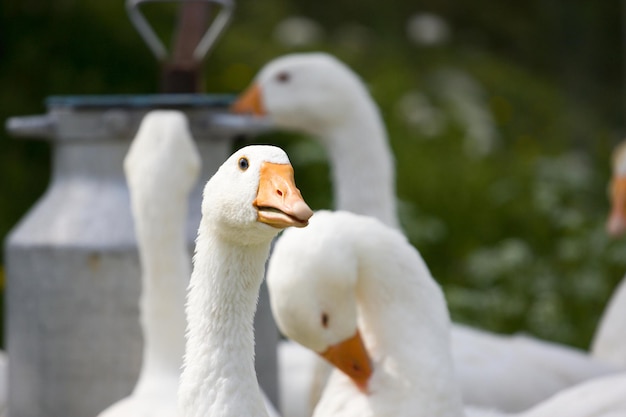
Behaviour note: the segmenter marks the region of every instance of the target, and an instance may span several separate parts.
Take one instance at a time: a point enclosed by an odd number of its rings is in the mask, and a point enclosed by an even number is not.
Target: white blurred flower
[[[558,211],[560,199],[558,189],[553,184],[538,182],[534,185],[533,196],[533,203],[541,212],[548,213]]]
[[[519,181],[517,178],[500,178],[495,180],[487,189],[488,195],[491,201],[497,205],[502,205],[516,200],[519,196],[521,191]]]
[[[536,296],[528,307],[526,314],[527,320],[533,327],[537,327],[545,329],[553,334],[557,331],[556,324],[560,322],[561,315],[563,310],[562,303],[562,299],[553,291],[544,291]]]
[[[436,88],[450,112],[453,119],[465,129],[464,146],[467,155],[471,157],[482,157],[491,153],[495,147],[499,138],[495,121],[487,105],[486,95],[481,85],[467,73],[456,69],[444,69],[437,71],[433,78]]]
[[[396,112],[400,118],[408,125],[418,130],[424,137],[433,137],[439,135],[445,127],[445,118],[441,111],[434,106],[426,95],[418,91],[409,91],[402,96],[396,105]]]
[[[619,265],[626,265],[626,240],[619,240],[621,241],[614,242],[613,246],[608,248],[606,257],[609,262]]]
[[[574,208],[567,208],[562,210],[559,217],[555,219],[557,224],[562,228],[571,230],[576,229],[582,227],[585,222],[585,216],[578,210]]]
[[[584,256],[587,250],[588,242],[582,239],[573,237],[565,237],[557,241],[557,254],[560,259],[566,261],[575,261],[579,259]]]
[[[510,238],[500,242],[493,247],[481,248],[470,254],[467,260],[466,266],[468,271],[475,281],[488,283],[499,279],[508,273],[516,272],[531,261],[533,256],[531,249],[525,241],[515,238]]]
[[[287,18],[282,21],[275,27],[273,35],[275,40],[282,45],[289,47],[301,47],[308,46],[320,41],[324,36],[323,28],[316,22],[309,18],[298,16],[293,16]]]
[[[533,192],[533,202],[537,209],[548,215],[558,227],[569,229],[579,228],[585,221],[585,217],[576,206],[572,206],[571,200],[592,186],[593,171],[587,158],[581,153],[570,151],[555,157],[542,157],[537,161],[535,182]]]
[[[564,189],[577,190],[588,187],[592,178],[592,169],[589,161],[584,154],[575,151],[571,151],[562,154],[556,157],[544,157],[538,160],[537,167],[537,181],[543,183],[548,182],[559,185]]]
[[[450,30],[446,21],[441,17],[431,13],[421,13],[411,16],[408,20],[406,28],[407,37],[414,43],[421,46],[432,46],[442,44],[448,41],[450,37]]]
[[[399,199],[397,202],[399,214],[403,228],[412,241],[419,244],[428,242],[429,243],[437,242],[442,240],[447,236],[448,232],[445,222],[434,216],[421,212],[413,202]]]

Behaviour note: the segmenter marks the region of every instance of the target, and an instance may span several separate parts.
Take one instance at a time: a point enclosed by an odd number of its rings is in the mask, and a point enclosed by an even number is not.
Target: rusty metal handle
[[[234,0],[126,0],[126,6],[127,12],[131,21],[152,52],[159,61],[164,61],[168,59],[168,51],[164,45],[139,9],[139,5],[143,3],[154,2],[181,2],[190,1],[211,3],[215,3],[221,5],[221,9],[203,36],[194,50],[193,57],[198,61],[203,60],[224,30],[230,21],[234,8]]]

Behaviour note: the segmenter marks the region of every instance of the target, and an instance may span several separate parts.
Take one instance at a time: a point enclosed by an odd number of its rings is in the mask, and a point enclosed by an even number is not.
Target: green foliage
[[[238,1],[235,20],[205,64],[206,91],[218,93],[242,91],[262,64],[279,55],[298,50],[323,50],[334,54],[355,69],[370,87],[386,121],[395,155],[402,223],[447,294],[454,319],[503,332],[523,331],[586,348],[606,300],[626,269],[626,243],[608,240],[603,228],[608,208],[606,190],[610,149],[620,138],[615,131],[622,128],[620,56],[619,5],[612,2],[520,2],[515,4],[486,0],[469,3],[424,1],[420,9],[408,0],[396,1],[392,7],[378,2],[324,1]],[[56,1],[47,3],[28,0],[0,4],[0,118],[45,112],[42,99],[51,94],[108,94],[156,92],[159,68],[128,20],[121,2]],[[4,236],[45,189],[50,170],[48,144],[14,139],[0,131],[0,236]],[[282,133],[255,138],[259,142],[272,142],[284,147],[294,162],[298,184],[314,209],[332,206],[327,160],[320,146],[302,135]],[[439,13],[451,24],[452,40],[437,46],[414,46],[405,36],[406,18],[424,10]],[[291,15],[304,15],[320,23],[322,36],[297,49],[277,42],[274,31],[278,23]],[[165,39],[170,34],[168,7],[146,11]]]

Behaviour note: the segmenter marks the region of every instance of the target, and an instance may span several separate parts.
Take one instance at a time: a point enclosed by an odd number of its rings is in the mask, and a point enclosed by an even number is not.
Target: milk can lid
[[[46,99],[46,106],[50,108],[89,109],[127,108],[136,109],[145,109],[168,108],[180,109],[185,108],[228,108],[235,98],[235,94],[201,94],[193,93],[191,94],[157,94],[135,95],[87,95],[65,96],[51,96]]]

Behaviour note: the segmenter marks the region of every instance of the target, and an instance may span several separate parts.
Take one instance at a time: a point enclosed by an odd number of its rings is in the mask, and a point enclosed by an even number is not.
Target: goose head
[[[356,291],[358,268],[357,258],[350,243],[342,235],[340,231],[321,222],[328,212],[318,211],[306,229],[285,231],[276,244],[269,262],[266,279],[270,293],[271,307],[279,328],[286,336],[319,354],[351,378],[360,389],[365,392],[372,372],[371,362],[358,329]]]
[[[137,193],[147,194],[151,196],[150,203],[154,204],[155,198],[159,198],[164,202],[186,200],[189,193],[196,182],[201,168],[201,160],[194,141],[189,130],[187,119],[181,111],[158,110],[148,113],[144,118],[124,160],[124,171],[130,187]]]
[[[285,152],[278,147],[265,145],[251,145],[238,150],[225,161],[205,186],[202,207],[203,221],[208,222],[221,237],[239,243],[259,243],[273,237],[279,230],[290,226],[305,227],[313,213],[304,201],[299,190],[295,186],[293,169]]]
[[[353,108],[362,102],[361,94],[367,94],[360,80],[347,66],[332,56],[324,53],[297,53],[283,56],[271,61],[262,68],[253,82],[234,104],[231,109],[238,113],[250,113],[261,116],[268,115],[276,125],[283,128],[299,130],[314,134],[320,133],[320,127],[328,128],[340,123]]]
[[[616,147],[613,153],[612,168],[612,177],[609,190],[611,203],[611,210],[607,224],[607,230],[610,235],[617,236],[623,234],[626,230],[626,140]]]

